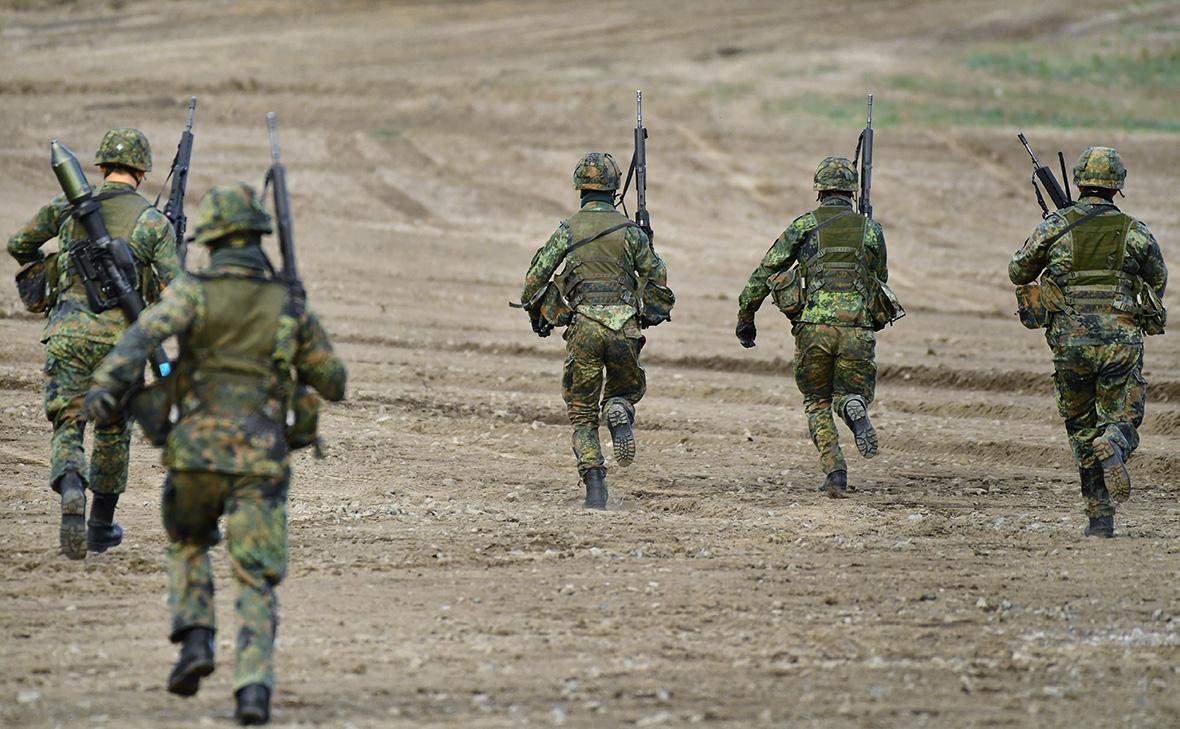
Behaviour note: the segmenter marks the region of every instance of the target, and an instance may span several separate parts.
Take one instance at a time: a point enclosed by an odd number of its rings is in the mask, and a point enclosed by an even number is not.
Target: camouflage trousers
[[[76,337],[58,337],[49,338],[45,370],[44,405],[46,414],[54,429],[51,442],[51,467],[50,482],[55,488],[59,479],[67,471],[76,471],[95,493],[120,494],[126,490],[130,447],[130,424],[126,421],[95,427],[93,448],[88,472],[84,447],[85,416],[82,409],[82,400],[92,384],[92,375],[113,345]]]
[[[178,641],[185,630],[198,626],[216,630],[213,580],[208,550],[219,541],[218,518],[224,514],[229,558],[237,586],[235,607],[240,623],[236,647],[234,689],[257,682],[273,688],[273,655],[278,616],[276,588],[287,572],[287,508],[288,476],[278,479],[249,475],[172,471],[165,482],[162,501],[163,522],[171,542],[166,556],[170,583],[169,602],[172,618],[172,641]]]
[[[839,414],[850,396],[861,395],[868,404],[873,398],[877,371],[875,361],[875,335],[871,329],[817,324],[799,323],[792,328],[795,338],[794,373],[796,384],[803,395],[810,437],[819,452],[821,465],[825,473],[848,469],[841,449],[832,409]]]
[[[567,355],[564,365],[562,385],[568,416],[574,428],[572,444],[579,474],[585,474],[589,469],[602,466],[604,462],[599,436],[599,420],[603,405],[613,399],[620,399],[626,402],[633,418],[635,404],[645,395],[646,375],[639,360],[644,340],[633,322],[616,331],[585,316],[578,315],[564,333],[567,347]]]
[[[1144,418],[1146,395],[1146,382],[1142,373],[1142,345],[1109,344],[1060,347],[1054,350],[1054,377],[1057,405],[1065,424],[1075,462],[1083,473],[1082,490],[1087,515],[1094,517],[1114,514],[1114,505],[1107,492],[1091,443],[1103,435],[1119,445],[1125,458],[1129,458],[1140,442],[1137,430]]]

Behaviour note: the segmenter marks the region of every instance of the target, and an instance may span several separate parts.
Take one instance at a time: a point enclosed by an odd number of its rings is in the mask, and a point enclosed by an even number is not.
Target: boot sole
[[[611,435],[615,460],[621,466],[628,466],[633,462],[636,455],[636,446],[629,416],[624,407],[617,405],[609,406],[606,412],[606,419]]]
[[[170,693],[184,697],[189,697],[198,694],[201,679],[208,676],[214,672],[215,665],[213,659],[209,659],[193,663],[180,675],[176,677],[170,677],[167,689]]]
[[[71,559],[77,560],[85,558],[87,549],[87,531],[85,515],[86,499],[84,490],[74,490],[70,495],[62,498],[62,511],[59,537],[60,547],[63,554]]]
[[[87,549],[93,553],[102,553],[121,544],[123,539],[121,534],[118,539],[109,541],[100,541],[92,540],[89,536],[89,528],[87,534]]]
[[[1100,530],[1092,530],[1088,527],[1083,530],[1083,537],[1110,538],[1114,537],[1113,529],[1109,531],[1104,529]]]
[[[1105,439],[1094,440],[1093,448],[1095,455],[1100,461],[1103,472],[1105,484],[1109,494],[1117,502],[1126,502],[1131,496],[1131,483],[1129,473],[1121,455],[1111,443]]]
[[[848,498],[847,491],[833,486],[829,486],[824,489],[830,499],[844,499]]]
[[[875,457],[878,452],[878,441],[876,431],[869,420],[867,411],[861,400],[850,400],[845,407],[845,416],[847,423],[852,431],[858,451],[866,459]]]
[[[269,713],[259,707],[248,707],[243,709],[241,708],[235,711],[235,720],[241,725],[263,725],[269,722]]]

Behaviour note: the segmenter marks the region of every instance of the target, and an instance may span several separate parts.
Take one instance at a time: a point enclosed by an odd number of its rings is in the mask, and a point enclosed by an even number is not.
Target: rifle
[[[1064,189],[1058,182],[1052,170],[1046,166],[1041,164],[1023,133],[1018,133],[1018,137],[1029,154],[1034,165],[1034,170],[1031,180],[1039,204],[1043,212],[1043,217],[1049,217],[1050,211],[1041,192],[1041,186],[1049,196],[1055,207],[1059,210],[1073,205],[1069,192],[1063,153],[1059,152],[1059,161],[1061,166],[1062,178],[1066,185]],[[1036,184],[1039,180],[1042,186]]]
[[[192,153],[193,139],[192,128],[194,120],[196,104],[196,96],[189,99],[187,122],[181,134],[177,150],[166,183],[171,180],[169,199],[164,208],[163,213],[173,225],[175,233],[177,252],[181,268],[184,268],[187,251],[187,242],[185,238],[187,220],[184,210],[184,202]],[[163,191],[162,189],[155,202],[157,208]]]
[[[646,156],[646,140],[649,134],[643,123],[642,98],[642,91],[637,89],[636,94],[636,125],[634,131],[634,151],[623,190],[619,197],[619,202],[623,204],[625,214],[626,210],[624,199],[634,175],[636,186],[637,206],[635,217],[635,223],[649,236],[649,241],[655,238],[650,222],[650,218],[646,203],[646,179],[647,175]]]
[[[854,157],[854,166],[859,167],[859,182],[858,211],[867,218],[871,219],[873,214],[870,196],[873,158],[873,145],[874,131],[872,127],[872,114],[873,94],[868,94],[867,99],[867,109],[866,124],[859,137]]]
[[[297,271],[295,255],[289,194],[286,181],[285,168],[281,161],[277,127],[277,115],[270,111],[267,116],[272,158],[272,164],[266,175],[264,188],[269,186],[273,187],[273,197],[277,232],[282,262],[279,277],[287,284],[298,304],[302,306],[306,300],[305,292]]]
[[[69,258],[73,268],[83,283],[91,310],[96,313],[119,307],[129,323],[135,322],[146,306],[143,298],[130,282],[136,279],[135,262],[127,242],[110,236],[101,215],[101,200],[96,198],[74,153],[58,141],[51,141],[51,161],[55,175],[72,208],[71,216],[83,226],[89,238],[70,244]],[[166,377],[172,369],[163,347],[158,347],[149,357],[157,377]]]

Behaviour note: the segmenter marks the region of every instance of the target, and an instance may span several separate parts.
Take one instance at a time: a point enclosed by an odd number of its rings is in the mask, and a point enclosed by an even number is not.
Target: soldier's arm
[[[95,384],[107,388],[116,395],[120,394],[139,379],[149,354],[170,336],[186,331],[197,318],[204,315],[205,304],[204,291],[198,280],[189,276],[180,276],[165,290],[159,302],[143,311],[138,320],[127,329],[94,374]]]
[[[332,401],[344,400],[347,375],[344,363],[334,352],[326,330],[322,327],[314,313],[307,312],[300,322],[299,345],[296,355],[295,366],[300,381],[312,387],[327,400]]]
[[[1139,221],[1135,221],[1128,236],[1127,244],[1139,262],[1140,270],[1139,274],[1141,279],[1152,288],[1157,295],[1162,298],[1167,282],[1167,268],[1157,241],[1146,225]]]
[[[1023,285],[1034,281],[1048,263],[1048,254],[1052,239],[1068,224],[1064,217],[1054,214],[1039,225],[1021,248],[1013,256],[1009,264],[1009,276],[1012,284]]]
[[[739,298],[739,321],[752,320],[761,303],[770,292],[767,281],[770,276],[777,272],[788,268],[795,263],[802,240],[815,224],[814,216],[809,213],[792,222],[773,244],[749,278]]]
[[[169,285],[181,271],[177,252],[174,228],[165,216],[154,208],[148,208],[141,216],[134,228],[129,243],[141,260],[150,263],[163,287]]]
[[[534,256],[524,282],[521,293],[521,302],[530,302],[536,295],[548,282],[564,257],[564,252],[573,242],[567,221],[563,221],[545,245],[540,248]]]
[[[878,280],[882,283],[888,283],[887,249],[882,227],[875,221],[870,221],[868,233],[866,237],[866,247],[873,256],[874,264],[873,272]]]
[[[666,265],[662,259],[655,251],[647,234],[637,227],[627,227],[626,232],[626,238],[633,257],[636,273],[641,277],[665,287],[667,279]]]
[[[43,244],[57,236],[63,223],[69,214],[70,207],[64,196],[55,197],[49,204],[42,207],[31,220],[7,241],[7,252],[22,265],[43,258],[39,249]]]

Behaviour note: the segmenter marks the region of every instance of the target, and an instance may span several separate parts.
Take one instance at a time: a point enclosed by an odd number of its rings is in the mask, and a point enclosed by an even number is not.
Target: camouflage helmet
[[[271,219],[254,189],[246,183],[239,182],[231,185],[219,185],[210,189],[199,203],[196,214],[194,243],[208,245],[232,233],[242,232],[271,233]]]
[[[152,154],[148,140],[141,130],[130,128],[115,128],[107,132],[99,146],[94,161],[94,165],[119,165],[146,173],[152,170]]]
[[[1089,147],[1083,152],[1073,170],[1073,181],[1079,187],[1091,187],[1118,190],[1123,188],[1127,172],[1124,164],[1117,150],[1109,147]]]
[[[613,191],[618,189],[620,180],[620,170],[612,156],[608,153],[591,152],[587,154],[579,161],[573,173],[573,185],[576,190],[590,190]]]
[[[835,190],[847,192],[856,192],[858,181],[857,172],[851,161],[847,158],[830,156],[822,161],[816,171],[814,178],[813,189],[820,191]]]

